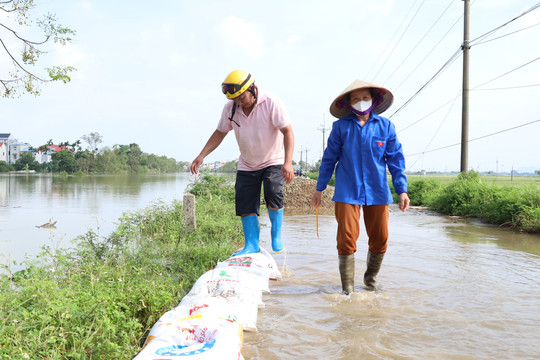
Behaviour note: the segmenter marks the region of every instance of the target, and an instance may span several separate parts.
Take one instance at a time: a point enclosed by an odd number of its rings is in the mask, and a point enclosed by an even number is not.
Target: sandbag
[[[265,307],[262,298],[262,289],[263,285],[259,278],[247,272],[242,271],[236,268],[218,268],[206,272],[196,281],[188,295],[194,295],[225,298],[231,301],[238,300],[243,301],[254,302],[260,307]],[[270,291],[267,287],[264,291]]]
[[[260,283],[261,290],[265,292],[269,292],[269,280],[270,270],[268,267],[263,255],[259,253],[260,254],[248,254],[230,258],[222,262],[219,262],[214,269],[224,268],[241,270],[250,274],[257,278]]]
[[[196,360],[222,359],[227,360],[243,360],[241,349],[243,341],[243,331],[240,323],[201,314],[186,318],[181,317],[184,310],[175,308],[166,313],[158,320],[151,330],[144,347],[133,360],[170,360],[186,358]]]
[[[213,316],[238,322],[245,331],[257,331],[256,325],[258,313],[258,307],[256,303],[242,300],[243,299],[235,299],[231,300],[218,297],[212,297],[196,295],[186,295],[181,301],[178,307],[173,310],[178,313],[183,313],[185,317],[201,314],[207,317]]]
[[[277,264],[271,254],[263,248],[261,248],[261,252],[257,253],[244,254],[235,256],[232,256],[223,263],[229,262],[238,259],[247,259],[245,260],[241,260],[247,262],[251,261],[251,266],[255,269],[247,271],[252,271],[256,274],[256,269],[261,268],[267,268],[268,278],[271,280],[282,280],[282,275],[278,268]],[[222,263],[218,263],[218,267],[219,265]]]

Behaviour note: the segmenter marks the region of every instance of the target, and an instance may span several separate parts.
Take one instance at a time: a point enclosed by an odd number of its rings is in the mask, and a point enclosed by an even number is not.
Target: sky
[[[14,138],[37,147],[52,139],[55,143],[76,141],[93,132],[98,132],[104,140],[100,147],[137,143],[144,152],[174,158],[179,161],[193,161],[215,129],[226,100],[219,87],[229,72],[243,68],[252,74],[258,87],[279,97],[285,105],[295,133],[294,160],[315,163],[320,158],[334,118],[329,112],[330,103],[356,78],[388,88],[394,95],[394,103],[383,115],[394,123],[405,154],[408,171],[459,171],[461,166],[462,90],[463,58],[461,54],[464,2],[460,0],[345,0],[203,1],[162,0],[158,2],[87,0],[38,0],[34,14],[53,13],[61,24],[76,31],[73,43],[67,46],[46,44],[47,53],[32,70],[42,75],[45,67],[55,65],[75,67],[70,84],[50,83],[42,86],[40,97],[26,94],[14,99],[0,98],[0,133],[11,133]],[[540,152],[537,145],[540,131],[540,8],[518,17],[539,3],[535,0],[472,0],[470,10],[469,151],[468,170],[500,172],[540,170]],[[232,132],[215,151],[206,157],[205,162],[227,162],[238,158],[239,152]],[[12,65],[0,47],[0,77],[5,78]],[[0,32],[0,37],[16,49],[17,43],[8,41],[6,32]],[[6,22],[5,14],[0,14],[0,21]]]

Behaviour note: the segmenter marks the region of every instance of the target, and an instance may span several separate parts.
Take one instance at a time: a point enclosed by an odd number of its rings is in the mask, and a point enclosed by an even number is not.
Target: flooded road
[[[380,292],[364,291],[362,281],[367,250],[367,239],[362,226],[356,257],[355,292],[350,297],[339,295],[341,291],[335,236],[337,225],[333,216],[319,216],[319,239],[316,234],[315,215],[285,215],[283,233],[286,253],[274,255],[284,277],[282,281],[271,283],[271,294],[264,294],[265,308],[259,310],[257,333],[245,332],[245,342],[242,352],[245,359],[540,359],[540,237],[517,233],[494,227],[436,215],[413,209],[404,213],[391,206],[389,247],[377,280],[385,289]],[[261,238],[266,249],[270,250],[269,227],[261,228]],[[262,213],[260,222],[268,224],[267,215]]]

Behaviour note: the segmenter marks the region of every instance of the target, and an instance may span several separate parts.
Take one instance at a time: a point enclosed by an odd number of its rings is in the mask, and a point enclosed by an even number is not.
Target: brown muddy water
[[[285,215],[283,233],[286,253],[274,255],[285,279],[271,283],[271,293],[264,295],[265,308],[259,310],[257,332],[245,332],[245,342],[242,352],[246,360],[269,359],[540,359],[540,237],[522,234],[461,219],[445,217],[413,209],[403,214],[392,206],[390,217],[390,243],[378,279],[385,291],[371,292],[363,290],[362,283],[367,247],[367,237],[361,233],[356,256],[356,292],[349,296],[342,296],[335,243],[336,223],[333,216],[319,216],[319,238],[316,234],[316,220],[314,215]],[[270,249],[269,227],[260,229],[264,248]],[[263,214],[260,221],[268,223],[267,216]]]

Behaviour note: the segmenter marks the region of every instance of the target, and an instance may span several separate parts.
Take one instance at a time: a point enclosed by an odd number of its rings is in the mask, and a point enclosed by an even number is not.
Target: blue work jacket
[[[335,169],[335,191],[332,201],[359,205],[383,205],[393,203],[393,198],[388,184],[386,168],[390,171],[394,188],[398,195],[407,191],[407,179],[405,173],[405,161],[401,144],[397,138],[394,124],[389,120],[372,112],[368,120],[362,127],[356,116],[352,114],[342,118],[334,122],[321,163],[316,189],[320,192],[326,188]]]

